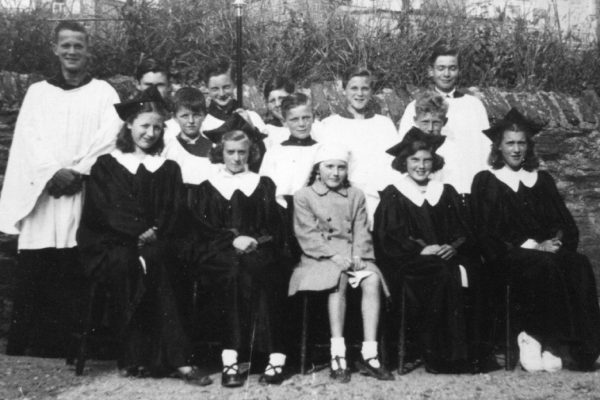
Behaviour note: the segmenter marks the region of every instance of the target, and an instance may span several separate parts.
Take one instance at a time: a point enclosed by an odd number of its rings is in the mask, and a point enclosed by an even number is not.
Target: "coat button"
[[[329,229],[329,233],[333,233],[334,231],[334,229]]]
[[[331,240],[331,236],[327,236],[327,240]]]
[[[327,219],[328,222],[331,222],[332,220],[331,216],[330,218],[329,216]]]

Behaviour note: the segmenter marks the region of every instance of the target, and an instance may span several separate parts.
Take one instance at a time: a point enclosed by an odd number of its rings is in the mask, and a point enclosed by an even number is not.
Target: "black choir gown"
[[[89,181],[86,186],[86,195],[82,218],[77,238],[84,262],[85,272],[90,278],[107,285],[114,301],[111,314],[121,347],[118,362],[120,368],[144,367],[154,373],[162,373],[184,365],[189,365],[190,346],[183,328],[173,291],[172,278],[177,275],[176,255],[170,253],[181,232],[181,212],[184,208],[185,194],[179,167],[174,161],[167,160],[155,171],[151,173],[141,163],[135,175],[131,173],[111,155],[100,156],[92,169]],[[138,249],[137,242],[139,235],[152,227],[157,227],[157,241]],[[144,259],[146,266],[144,273],[140,258]]]
[[[245,351],[249,351],[253,328],[255,327],[255,349],[265,353],[282,352],[281,331],[282,305],[286,298],[286,270],[281,261],[280,254],[283,242],[282,217],[275,199],[275,186],[269,177],[261,177],[253,193],[249,197],[238,189],[227,200],[208,180],[198,185],[189,185],[188,190],[188,206],[191,212],[192,238],[185,252],[191,270],[203,283],[208,296],[204,305],[217,315],[212,329],[219,329],[218,336],[224,348]],[[251,236],[259,242],[257,250],[242,255],[232,246],[236,236]]]
[[[380,193],[381,200],[374,216],[374,245],[377,262],[392,291],[396,319],[400,318],[400,303],[402,284],[406,289],[407,330],[410,338],[416,339],[426,366],[432,372],[458,372],[469,370],[471,363],[476,363],[480,354],[481,282],[481,264],[477,249],[467,227],[460,216],[460,199],[453,186],[445,185],[438,203],[432,207],[426,200],[421,206],[417,206],[394,186],[390,185]],[[419,254],[426,245],[449,244],[457,248],[458,253],[448,261],[437,256]],[[463,265],[467,271],[469,289],[463,292],[460,274],[459,265]],[[466,315],[464,306],[469,301],[473,312]]]
[[[568,354],[559,354],[573,360],[575,364],[566,366],[578,369],[590,369],[600,353],[600,319],[595,280],[590,262],[587,257],[577,252],[578,240],[578,230],[572,217],[558,191],[554,181],[547,172],[539,171],[537,180],[531,188],[520,183],[516,192],[489,171],[481,171],[474,179],[472,191],[473,209],[480,239],[486,261],[492,265],[496,282],[510,282],[516,331],[525,331],[546,346],[568,345]],[[557,236],[561,238],[563,244],[557,254],[519,247],[529,238],[540,242]]]

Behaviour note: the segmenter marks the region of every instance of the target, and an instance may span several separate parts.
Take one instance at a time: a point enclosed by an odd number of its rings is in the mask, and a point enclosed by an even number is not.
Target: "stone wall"
[[[600,283],[600,99],[594,91],[585,91],[579,97],[551,92],[515,92],[494,88],[467,88],[469,92],[477,96],[484,102],[491,120],[499,119],[513,106],[517,106],[530,117],[546,124],[546,128],[535,138],[538,153],[542,161],[542,168],[550,171],[557,181],[558,186],[580,229],[581,237],[580,250],[591,258],[597,279]],[[27,86],[39,79],[39,77],[0,72],[0,184],[3,177],[17,111]],[[0,235],[0,338],[5,330],[11,304],[10,300],[16,250],[15,237]],[[339,82],[314,83],[303,90],[312,96],[316,113],[322,118],[341,109],[344,103]],[[383,114],[389,115],[395,122],[399,120],[406,106],[420,89],[414,86],[401,90],[384,89],[377,96]],[[244,87],[244,100],[246,107],[265,113],[265,104],[258,86],[252,82]],[[135,88],[130,77],[118,76],[109,80],[123,98],[127,98]]]

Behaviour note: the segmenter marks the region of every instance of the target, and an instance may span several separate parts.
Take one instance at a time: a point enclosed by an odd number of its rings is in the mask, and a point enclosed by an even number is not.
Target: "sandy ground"
[[[206,399],[287,399],[484,399],[600,399],[600,371],[591,373],[579,373],[564,371],[553,374],[545,373],[529,374],[518,369],[510,372],[498,371],[490,374],[470,375],[432,375],[418,369],[391,382],[380,382],[354,373],[350,384],[331,383],[326,370],[310,375],[295,375],[278,387],[259,385],[257,375],[252,376],[245,387],[236,389],[225,389],[220,386],[219,374],[212,375],[215,383],[205,388],[191,386],[174,379],[147,379],[122,378],[118,376],[114,362],[88,361],[84,377],[75,377],[73,367],[66,366],[63,360],[25,357],[11,357],[0,354],[0,399],[48,399],[75,400],[98,399],[193,400]]]

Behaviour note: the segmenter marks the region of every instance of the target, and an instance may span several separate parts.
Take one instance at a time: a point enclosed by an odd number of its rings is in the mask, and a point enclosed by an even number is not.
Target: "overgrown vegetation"
[[[244,21],[244,74],[261,82],[275,74],[287,74],[304,83],[333,79],[350,66],[356,64],[368,65],[380,75],[382,84],[397,88],[407,84],[424,85],[428,83],[425,68],[430,48],[441,40],[454,44],[462,51],[462,85],[496,86],[513,89],[537,89],[576,92],[591,86],[600,92],[600,53],[596,44],[583,47],[572,39],[565,40],[556,29],[547,26],[541,30],[531,30],[524,20],[504,21],[469,18],[460,10],[411,14],[380,15],[369,20],[334,11],[336,1],[331,3],[331,10],[274,15],[268,9],[258,10],[260,2],[253,2]],[[116,21],[94,22],[90,27],[93,34],[94,61],[91,65],[95,74],[105,77],[117,74],[131,74],[142,55],[151,55],[167,62],[182,82],[198,81],[198,73],[212,58],[233,57],[235,41],[235,18],[231,1],[213,0],[171,0],[151,5],[142,1],[115,11]],[[51,30],[56,22],[48,21],[47,13],[39,10],[0,14],[0,69],[49,75],[57,68],[50,48]]]

